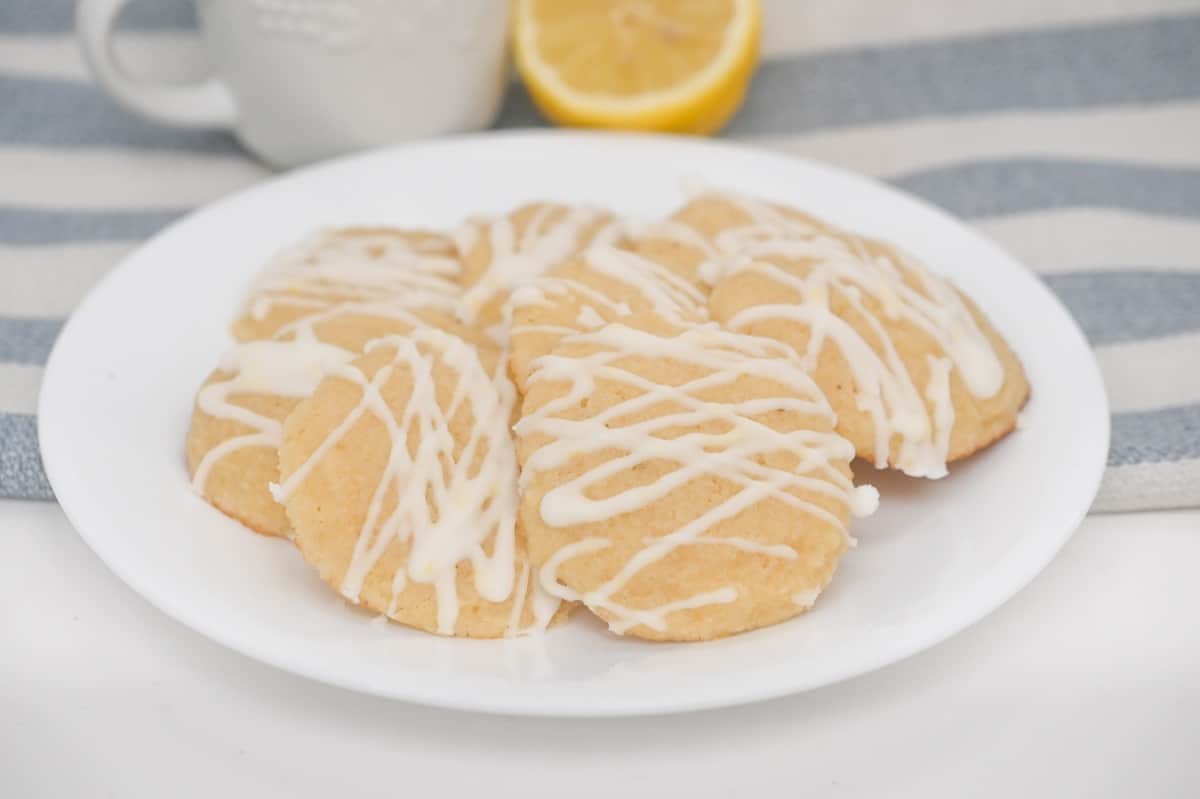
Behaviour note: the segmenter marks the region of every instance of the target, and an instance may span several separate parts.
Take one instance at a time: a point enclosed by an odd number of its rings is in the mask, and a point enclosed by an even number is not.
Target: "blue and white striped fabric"
[[[726,134],[736,140],[828,161],[880,177],[968,219],[1043,275],[1079,320],[1100,357],[1114,412],[1109,467],[1095,511],[1200,505],[1200,0],[1046,0],[1034,4],[986,0],[767,0],[766,59],[746,106]],[[140,241],[185,211],[267,175],[223,133],[169,130],[130,116],[113,105],[89,80],[71,34],[73,4],[67,0],[4,0],[0,5],[0,497],[53,498],[38,460],[34,414],[42,367],[63,319],[97,278]],[[126,14],[123,56],[132,71],[183,80],[203,70],[187,0],[140,0]],[[500,127],[543,125],[522,91],[514,87],[499,123]]]

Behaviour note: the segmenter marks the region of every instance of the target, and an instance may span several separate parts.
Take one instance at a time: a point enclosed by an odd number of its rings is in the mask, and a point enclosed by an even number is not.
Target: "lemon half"
[[[758,61],[761,20],[760,0],[515,0],[513,24],[514,50],[519,70],[538,108],[554,122],[576,126],[704,134],[719,130],[739,109]]]

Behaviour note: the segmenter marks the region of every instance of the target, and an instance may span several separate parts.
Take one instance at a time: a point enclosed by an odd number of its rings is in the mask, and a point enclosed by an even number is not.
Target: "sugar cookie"
[[[631,317],[564,339],[552,353],[535,361],[516,432],[522,469],[521,518],[546,591],[565,600],[579,600],[608,623],[613,632],[660,640],[705,640],[773,624],[807,610],[826,586],[850,540],[847,527],[852,512],[869,514],[877,497],[871,487],[854,488],[848,463],[854,448],[833,430],[833,414],[818,388],[778,342],[726,332],[712,324],[681,327],[651,316]]]
[[[880,467],[891,466],[913,476],[936,478],[946,475],[947,463],[970,455],[1010,432],[1030,390],[1018,358],[970,299],[894,246],[836,229],[800,212],[745,198],[726,197],[722,201],[738,211],[740,226],[724,229],[722,250],[738,254],[708,264],[716,281],[710,299],[711,316],[731,330],[770,337],[792,346],[828,397],[838,417],[838,431],[854,443],[859,455]]]
[[[297,546],[322,577],[348,599],[405,624],[439,634],[493,638],[546,627],[558,611],[558,600],[541,592],[521,541],[516,534],[517,468],[508,419],[516,395],[499,362],[489,375],[472,345],[439,330],[424,328],[374,341],[360,359],[334,370],[286,420],[280,455],[281,481],[273,494],[285,505]]]
[[[308,397],[328,371],[355,358],[370,341],[384,336],[402,334],[421,327],[436,327],[472,341],[490,366],[500,361],[501,353],[478,333],[439,311],[411,310],[392,304],[351,303],[332,306],[282,325],[271,340],[242,342],[229,350],[197,394],[186,444],[187,459],[194,489],[219,509],[262,534],[284,536],[290,528],[283,510],[268,492],[268,484],[278,479],[277,453],[283,421],[301,399]]]

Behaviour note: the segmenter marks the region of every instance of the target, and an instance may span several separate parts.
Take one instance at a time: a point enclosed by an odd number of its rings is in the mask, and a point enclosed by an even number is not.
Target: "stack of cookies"
[[[853,483],[854,459],[930,479],[1011,431],[1030,390],[1018,359],[976,306],[958,290],[891,245],[854,235],[790,208],[742,196],[705,192],[661,222],[634,225],[600,210],[536,203],[499,218],[470,220],[452,235],[387,227],[324,232],[275,257],[253,286],[232,329],[237,342],[199,390],[186,447],[194,487],[213,505],[260,533],[290,538],[320,576],[349,600],[406,625],[444,635],[494,638],[544,630],[582,605],[617,634],[656,640],[707,640],[777,623],[813,608],[851,544],[851,519],[872,513],[880,498],[872,487]]]

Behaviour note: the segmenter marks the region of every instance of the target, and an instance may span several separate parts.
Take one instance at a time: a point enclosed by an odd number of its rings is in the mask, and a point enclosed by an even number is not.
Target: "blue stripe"
[[[813,53],[763,63],[751,88],[744,109],[726,131],[733,135],[787,135],[823,129],[890,122],[917,118],[1015,110],[1086,108],[1103,105],[1159,102],[1200,97],[1200,15],[1186,15],[1056,29],[1005,33],[897,45]],[[515,86],[498,123],[502,128],[544,124],[523,89]]]
[[[64,320],[58,319],[20,318],[0,317],[0,362],[10,362],[40,365],[45,363],[53,344],[61,329]]]
[[[76,0],[1,0],[0,5],[0,32],[29,34],[68,33],[74,29],[74,21]],[[152,30],[194,28],[196,23],[192,0],[133,0],[122,14],[119,23],[121,28]]]
[[[1112,443],[1108,461],[1109,467],[1148,462],[1171,462],[1188,459],[1200,458],[1200,405],[1189,405],[1151,411],[1114,414],[1112,421]]]
[[[82,211],[78,210],[58,211],[35,209],[0,207],[0,244],[32,245],[87,241],[116,241],[145,239],[184,213],[184,209],[117,211]]]
[[[44,78],[15,78],[0,75],[0,107],[6,110],[0,114],[0,143],[57,147],[122,147],[144,149],[173,149],[219,153],[240,153],[240,149],[229,134],[223,132],[179,129],[154,123],[123,110],[94,85]]]
[[[1172,335],[1200,330],[1200,272],[1158,271],[1147,270],[1080,273],[1044,276],[1044,280],[1065,304],[1077,320],[1093,346]],[[1196,367],[1200,369],[1200,353],[1196,353],[1198,361]]]
[[[1200,16],[1194,15],[1099,25],[960,38],[885,47],[851,49],[798,56],[765,63],[760,70],[743,110],[728,131],[735,135],[787,134],[940,115],[956,115],[1013,109],[1062,109],[1126,103],[1149,103],[1200,97],[1200,46]],[[133,118],[105,99],[97,88],[65,81],[29,78],[0,78],[0,143],[54,146],[116,146],[229,152],[236,147],[224,134],[172,130]],[[545,125],[523,88],[513,85],[497,125],[505,128]]]
[[[1115,208],[1154,214],[1191,217],[1200,216],[1200,169],[1170,168],[1102,162],[1030,159],[973,162],[929,169],[894,178],[891,183],[962,216],[970,218],[991,217],[1040,210],[1084,206]]]
[[[0,498],[11,498],[53,500],[53,494],[42,466],[34,416],[23,414],[0,413],[0,469]]]

